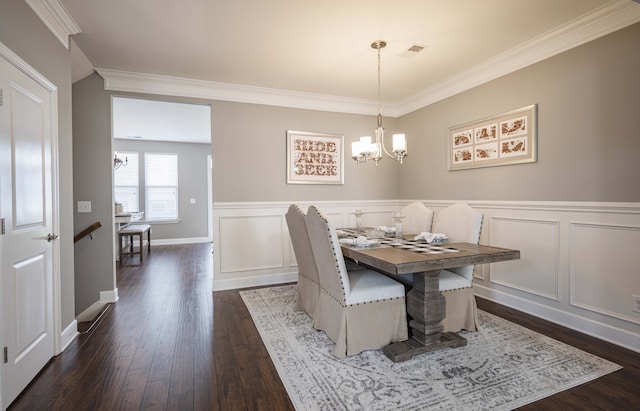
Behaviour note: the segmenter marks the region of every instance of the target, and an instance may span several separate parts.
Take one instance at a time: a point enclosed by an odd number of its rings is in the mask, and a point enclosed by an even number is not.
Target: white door
[[[2,93],[0,101],[0,218],[4,220],[4,234],[0,235],[2,334],[2,351],[0,361],[2,368],[2,406],[6,408],[54,355],[54,296],[53,289],[54,267],[54,247],[58,253],[53,231],[53,201],[51,93],[37,82],[0,56],[0,89]]]

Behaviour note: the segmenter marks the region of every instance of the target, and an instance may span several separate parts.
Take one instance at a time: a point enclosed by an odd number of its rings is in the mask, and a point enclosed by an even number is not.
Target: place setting
[[[337,229],[336,231],[341,245],[357,249],[383,247],[392,247],[400,249],[429,255],[460,252],[460,250],[445,245],[449,240],[446,234],[442,233],[421,232],[420,234],[403,236],[400,231],[400,236],[397,236],[397,226],[393,227],[387,226],[376,226],[375,228],[369,227],[345,228]]]

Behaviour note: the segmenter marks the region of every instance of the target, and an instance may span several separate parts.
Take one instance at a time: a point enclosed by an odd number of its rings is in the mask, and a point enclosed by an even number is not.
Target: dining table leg
[[[394,362],[405,361],[419,354],[444,348],[455,348],[467,345],[466,339],[453,332],[442,333],[443,327],[441,323],[446,314],[446,305],[445,298],[439,290],[439,278],[440,270],[413,273],[413,287],[406,295],[407,312],[411,318],[409,322],[410,334],[408,340],[387,345],[383,350],[384,354]]]

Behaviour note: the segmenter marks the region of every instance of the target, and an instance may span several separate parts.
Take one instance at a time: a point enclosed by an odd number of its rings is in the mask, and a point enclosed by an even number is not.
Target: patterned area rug
[[[562,343],[485,312],[479,311],[481,330],[477,332],[461,332],[468,342],[466,348],[446,349],[420,355],[401,363],[393,363],[379,350],[370,350],[342,360],[333,356],[333,343],[324,332],[313,329],[306,313],[293,311],[296,294],[295,284],[240,292],[296,410],[450,410],[506,410],[515,408],[597,378],[621,368],[615,364]]]

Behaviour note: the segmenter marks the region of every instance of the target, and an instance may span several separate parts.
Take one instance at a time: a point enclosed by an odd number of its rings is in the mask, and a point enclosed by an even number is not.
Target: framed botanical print
[[[447,133],[448,143],[448,170],[455,170],[535,162],[537,161],[537,105],[532,105],[517,110],[449,128]]]

